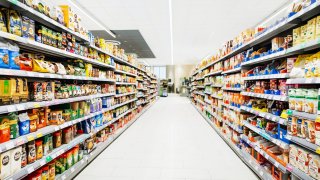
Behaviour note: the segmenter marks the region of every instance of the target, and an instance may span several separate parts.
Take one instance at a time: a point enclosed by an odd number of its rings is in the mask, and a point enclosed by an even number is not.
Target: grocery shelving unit
[[[27,102],[11,103],[0,105],[0,116],[6,116],[13,113],[18,114],[41,108],[54,108],[73,103],[83,102],[100,101],[99,108],[89,106],[87,114],[75,119],[64,119],[63,123],[55,124],[50,124],[48,119],[48,124],[44,127],[39,127],[34,131],[0,143],[0,156],[2,159],[2,154],[9,153],[19,147],[24,146],[48,136],[66,129],[78,127],[90,126],[88,132],[82,129],[72,135],[75,136],[69,143],[63,143],[58,147],[32,162],[26,162],[26,165],[18,169],[13,173],[0,171],[0,179],[9,180],[27,178],[54,161],[62,155],[69,152],[76,147],[83,153],[83,158],[64,171],[62,174],[56,174],[55,179],[72,179],[129,127],[157,100],[157,78],[151,73],[146,71],[144,66],[138,63],[136,59],[119,51],[113,51],[109,48],[95,42],[93,37],[86,31],[80,33],[73,30],[44,14],[30,7],[22,1],[16,0],[4,0],[0,2],[0,6],[15,10],[23,16],[35,21],[35,25],[42,25],[58,33],[65,33],[74,39],[74,48],[79,46],[79,51],[73,50],[67,51],[67,47],[63,48],[54,47],[53,45],[43,44],[41,37],[39,41],[6,32],[0,31],[0,37],[11,43],[16,43],[21,52],[45,55],[45,59],[50,58],[51,62],[63,64],[64,61],[68,61],[67,65],[79,61],[89,67],[82,67],[85,71],[81,74],[70,74],[71,70],[64,67],[65,73],[45,71],[41,71],[6,69],[2,68],[0,72],[1,79],[8,78],[24,78],[28,80],[28,83],[39,82],[54,82],[71,83],[91,86],[86,91],[96,85],[97,89],[84,93],[85,89],[77,89],[77,95],[75,89],[66,92],[65,96],[57,98],[54,90],[50,93],[53,93],[53,98],[48,100],[38,99],[35,101],[28,98]],[[143,105],[138,105],[140,99],[139,92],[143,91],[145,100]],[[96,137],[106,132],[110,130],[109,134],[105,135],[106,139],[97,141]],[[140,91],[138,84],[142,81],[147,81],[149,84]],[[94,145],[92,149],[85,145],[91,140]],[[34,92],[27,85],[28,93]],[[97,121],[98,117],[103,119],[98,125]],[[94,70],[99,72],[94,75]],[[90,55],[89,50],[94,53]],[[89,52],[84,52],[83,48]],[[142,73],[142,79],[139,74]],[[92,124],[94,120],[96,124]],[[106,57],[106,59],[100,57]]]
[[[290,89],[295,89],[304,88],[306,92],[318,92],[320,81],[319,77],[301,77],[301,73],[293,75],[286,63],[285,71],[271,72],[271,68],[267,71],[270,64],[275,69],[288,60],[294,66],[295,58],[307,54],[312,55],[320,50],[320,36],[308,39],[299,44],[294,44],[296,39],[295,35],[291,36],[293,30],[307,24],[312,19],[320,16],[320,1],[313,1],[298,12],[276,20],[274,24],[269,25],[259,32],[255,31],[251,38],[238,40],[230,41],[220,50],[218,54],[203,60],[191,74],[192,84],[191,102],[204,118],[239,157],[249,167],[262,179],[289,179],[308,179],[312,180],[320,178],[320,173],[316,169],[313,174],[294,165],[296,163],[288,156],[294,156],[291,151],[307,152],[319,159],[320,147],[309,134],[314,134],[320,139],[318,130],[314,129],[315,123],[319,123],[319,111],[305,112],[297,107],[292,109],[289,105],[301,96],[294,94],[290,94]],[[275,47],[274,39],[285,36],[293,39],[293,44],[284,42],[277,50],[267,50]],[[299,129],[291,128],[300,124],[293,125],[296,121],[306,123],[308,129],[305,135],[300,132],[296,133]],[[282,82],[276,86],[280,89],[276,92],[260,91],[259,87],[263,90],[267,90],[268,83]],[[281,149],[282,156],[273,154],[273,151],[268,149],[265,144],[275,149]],[[265,122],[276,127],[272,130],[266,129],[269,128],[258,123]],[[264,52],[250,57],[250,54],[257,52],[265,47]],[[301,69],[307,73],[303,63]],[[262,82],[267,82],[267,86],[261,86]],[[309,98],[309,93],[302,98]],[[317,93],[316,102],[320,101]],[[222,80],[216,81],[220,75]],[[307,99],[302,104],[309,103]],[[313,157],[312,163],[316,164]],[[267,104],[261,106],[261,102]],[[229,48],[228,43],[232,44]],[[287,159],[282,157],[286,155]]]

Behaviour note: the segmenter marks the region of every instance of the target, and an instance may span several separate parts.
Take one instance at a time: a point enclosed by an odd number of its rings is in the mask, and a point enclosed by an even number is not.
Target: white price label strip
[[[9,150],[7,149],[12,149],[14,147],[14,143],[13,142],[8,142],[6,145],[6,149]]]
[[[277,162],[276,161],[274,165],[276,165],[274,166],[278,168],[279,167],[279,163]]]
[[[32,173],[34,171],[34,167],[32,166],[27,169],[28,174]]]
[[[40,166],[43,166],[47,163],[45,162],[47,161],[43,160],[41,161],[40,162]]]
[[[71,173],[72,173],[76,170],[75,169],[74,167],[71,167],[70,171],[71,169]]]
[[[11,105],[7,107],[7,111],[9,112],[13,112],[17,110],[16,109],[14,105]]]

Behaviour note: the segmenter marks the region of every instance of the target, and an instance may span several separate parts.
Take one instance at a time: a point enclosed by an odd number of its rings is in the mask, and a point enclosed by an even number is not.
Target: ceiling
[[[172,63],[171,58],[173,56],[173,64],[195,64],[210,53],[215,52],[226,41],[237,35],[248,27],[252,27],[290,0],[224,0],[125,0],[76,0],[77,4],[105,26],[112,30],[138,30],[154,54],[155,58],[141,58],[150,65],[167,65]],[[102,28],[90,18],[80,12],[84,25],[90,30],[101,30]],[[172,34],[170,23],[170,10],[169,2],[171,2],[172,11]],[[58,0],[57,3],[66,3],[66,0]]]

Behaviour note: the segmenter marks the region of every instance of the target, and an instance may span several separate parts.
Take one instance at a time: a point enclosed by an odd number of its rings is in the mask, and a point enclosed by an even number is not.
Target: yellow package
[[[320,16],[317,16],[316,19],[316,38],[320,38]]]
[[[311,56],[306,58],[305,61],[305,77],[307,78],[314,77],[314,73],[313,69],[314,71],[313,57],[314,55]]]
[[[314,19],[309,20],[307,24],[308,28],[307,30],[308,32],[307,37],[307,41],[311,41],[315,39],[316,37],[316,18],[312,18]]]
[[[290,77],[293,78],[300,78],[305,77],[305,70],[304,66],[305,66],[306,59],[308,59],[310,55],[306,54],[308,55],[299,55],[296,61],[295,62],[293,67],[290,73]]]
[[[85,69],[86,77],[92,77],[92,64],[87,64],[89,63],[85,64]]]
[[[301,34],[300,43],[305,43],[307,39],[308,30],[308,26],[307,25],[303,25],[302,27],[301,25]]]
[[[320,77],[320,52],[319,52],[314,55],[313,56],[314,71],[314,76],[316,77]]]
[[[17,86],[15,79],[11,78],[12,79],[1,79],[0,82],[0,103],[1,105],[5,105],[9,104],[13,101],[17,102],[19,98],[19,94],[17,98],[16,96],[17,94],[16,90]]]
[[[38,72],[47,73],[49,72],[48,67],[49,69],[48,65],[49,66],[45,61],[41,60],[34,59],[32,62],[33,64],[33,71]]]
[[[27,102],[28,98],[28,84],[27,84],[28,82],[26,78],[20,79],[22,78],[18,78],[20,91],[20,102]]]
[[[67,27],[72,30],[75,31],[75,28],[74,21],[75,23],[74,14],[70,6],[66,5],[60,5],[60,7],[64,15],[64,22],[65,22]]]
[[[301,28],[299,27],[295,29],[293,29],[293,46],[295,46],[299,44],[300,44],[301,40]]]

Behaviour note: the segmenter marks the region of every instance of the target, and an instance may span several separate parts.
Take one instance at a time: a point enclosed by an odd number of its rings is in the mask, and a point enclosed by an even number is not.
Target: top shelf
[[[259,35],[250,41],[244,44],[223,57],[215,61],[200,69],[198,70],[201,71],[221,61],[225,60],[234,56],[240,53],[245,50],[250,48],[267,40],[270,39],[276,35],[281,33],[287,30],[292,28],[298,24],[303,21],[305,21],[316,15],[320,12],[320,1],[317,1],[308,7],[304,9],[292,16],[288,18],[276,25],[270,28],[265,32]]]
[[[75,36],[77,40],[88,43],[89,42],[89,38],[86,37],[77,32],[75,32],[63,25],[54,20],[47,16],[37,11],[21,2],[17,0],[1,0],[0,3],[0,5],[14,9],[20,12],[21,14],[26,16],[34,20],[51,28],[56,30],[65,31]]]

